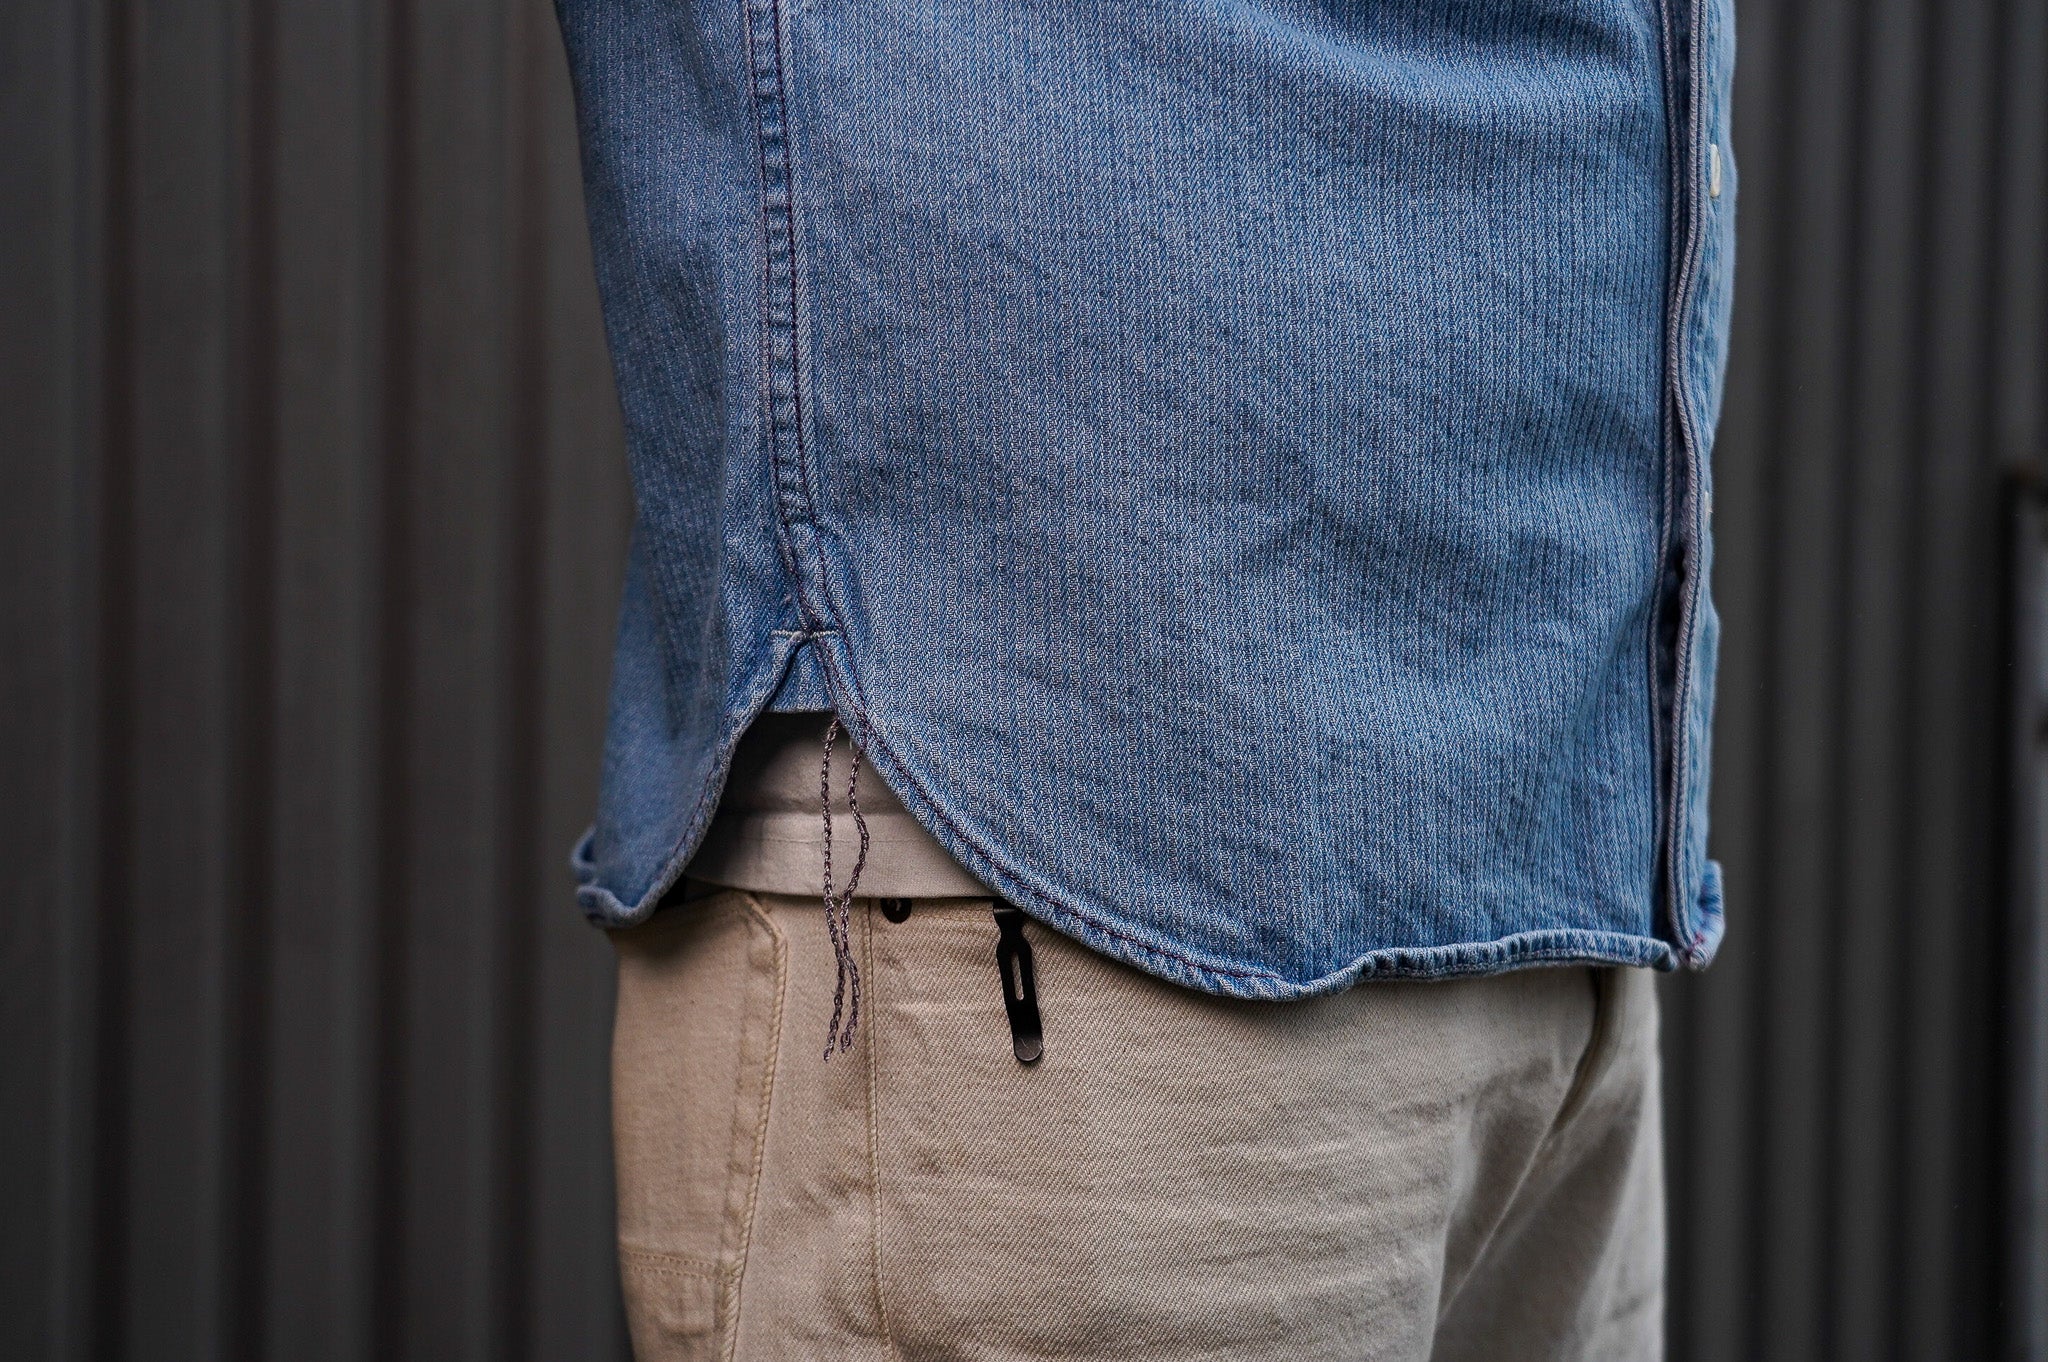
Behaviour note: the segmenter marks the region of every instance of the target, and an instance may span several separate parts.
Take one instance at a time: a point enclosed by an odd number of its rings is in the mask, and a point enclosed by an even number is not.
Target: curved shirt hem
[[[1493,939],[1428,946],[1385,946],[1372,949],[1325,973],[1300,981],[1270,970],[1204,959],[1143,939],[1103,914],[1079,907],[1055,888],[1033,885],[993,857],[906,765],[885,734],[877,729],[847,678],[837,636],[822,640],[826,677],[837,707],[857,715],[864,753],[912,815],[978,880],[1038,921],[1103,954],[1168,981],[1213,994],[1252,1000],[1302,999],[1341,991],[1362,980],[1451,978],[1542,966],[1618,965],[1668,970],[1705,967],[1719,941],[1719,875],[1709,875],[1702,897],[1712,899],[1709,926],[1681,953],[1668,942],[1636,933],[1573,927],[1532,929]],[[580,905],[595,925],[609,929],[633,925],[650,916],[698,846],[711,820],[701,801],[681,840],[646,892],[630,905],[604,884],[593,851],[595,829],[587,830],[571,855]],[[766,703],[771,686],[750,696],[743,723],[726,725],[712,786],[722,785],[725,767],[741,733]],[[772,659],[768,675],[778,677],[790,658],[788,649]]]
[[[1565,928],[1521,932],[1493,940],[1424,947],[1374,949],[1319,977],[1298,981],[1265,971],[1209,966],[1141,942],[1068,906],[1036,896],[1016,906],[1038,921],[1096,951],[1155,976],[1202,992],[1250,1000],[1278,1001],[1309,998],[1339,992],[1367,979],[1433,979],[1488,974],[1535,966],[1614,965],[1673,971],[1681,963],[1669,944],[1636,934]],[[579,901],[594,923],[606,929],[633,925],[650,915],[660,895],[653,893],[631,907],[603,886],[588,881],[579,890]],[[592,871],[588,832],[572,857],[579,875]]]

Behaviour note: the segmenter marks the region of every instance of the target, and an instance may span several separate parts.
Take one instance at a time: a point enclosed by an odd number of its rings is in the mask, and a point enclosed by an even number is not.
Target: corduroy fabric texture
[[[1246,1003],[1172,986],[1034,927],[1045,1057],[1029,1069],[1014,1060],[995,965],[996,930],[986,900],[921,901],[898,923],[858,899],[853,920],[869,1007],[857,1047],[824,1062],[815,1047],[830,1014],[834,960],[816,900],[687,886],[693,902],[621,933],[614,1083],[621,1259],[638,1362],[714,1359],[1117,1359],[1122,1362],[1392,1359],[1643,1360],[1661,1356],[1664,1245],[1654,989],[1643,970],[1561,968],[1438,983],[1381,981],[1311,1002]]]

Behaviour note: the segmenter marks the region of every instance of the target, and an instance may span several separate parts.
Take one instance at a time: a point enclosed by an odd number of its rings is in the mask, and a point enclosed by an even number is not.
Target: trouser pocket
[[[747,1251],[781,1023],[787,952],[779,930],[748,894],[729,891],[662,910],[645,924],[613,934],[620,964],[613,1048],[613,1104],[620,1266],[634,1355],[641,1362],[693,1362],[728,1355]]]

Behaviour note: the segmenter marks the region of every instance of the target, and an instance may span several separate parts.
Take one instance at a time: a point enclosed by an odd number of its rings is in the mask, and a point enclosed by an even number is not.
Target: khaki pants
[[[1664,1252],[1654,989],[1642,971],[1559,967],[1455,982],[1373,982],[1312,1002],[1240,1003],[1182,989],[1122,966],[1032,923],[1045,1057],[1028,1069],[1015,1059],[995,959],[998,932],[987,899],[919,900],[900,924],[858,899],[851,920],[865,999],[854,1048],[822,1060],[836,973],[818,901],[692,886],[699,896],[616,936],[621,970],[613,1060],[620,1252],[634,1351],[641,1362],[681,1359],[1647,1359],[1661,1356]]]

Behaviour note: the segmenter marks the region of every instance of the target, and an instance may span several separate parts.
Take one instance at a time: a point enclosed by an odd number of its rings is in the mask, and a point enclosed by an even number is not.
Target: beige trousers
[[[1375,982],[1307,1003],[1244,1003],[1184,990],[1118,964],[1032,923],[1045,1057],[1028,1069],[1015,1059],[994,956],[998,934],[987,899],[919,900],[902,923],[857,899],[852,923],[865,1000],[854,1048],[823,1060],[836,971],[818,900],[691,886],[698,896],[616,936],[620,965],[614,1072],[620,1254],[634,1351],[640,1362],[705,1359],[1645,1359],[1661,1357],[1664,1246],[1654,990],[1642,971],[1561,967],[1451,982]]]

